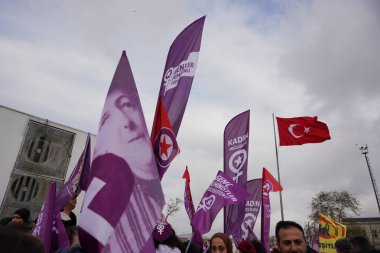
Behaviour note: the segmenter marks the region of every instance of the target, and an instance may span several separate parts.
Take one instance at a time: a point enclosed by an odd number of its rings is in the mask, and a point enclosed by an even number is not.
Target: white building
[[[21,207],[28,207],[31,211],[31,218],[33,219],[37,217],[51,182],[56,181],[58,190],[62,186],[64,181],[69,177],[79,158],[84,149],[88,133],[44,119],[11,109],[0,105],[0,197],[1,201],[0,218],[11,216],[15,210]],[[92,150],[94,147],[96,135],[91,135]],[[80,195],[78,203],[83,202]]]

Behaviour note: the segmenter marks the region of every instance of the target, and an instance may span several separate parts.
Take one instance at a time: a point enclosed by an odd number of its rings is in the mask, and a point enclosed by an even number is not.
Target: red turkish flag
[[[317,120],[317,117],[309,117],[282,118],[276,117],[277,121],[280,142],[280,146],[301,145],[308,143],[318,143],[323,142],[326,140],[331,139],[328,128],[326,124]]]

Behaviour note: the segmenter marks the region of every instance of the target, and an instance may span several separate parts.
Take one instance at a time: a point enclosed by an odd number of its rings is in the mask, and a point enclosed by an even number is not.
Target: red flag
[[[188,168],[187,165],[184,173],[182,177],[184,179],[186,179],[186,181],[190,182],[190,175],[188,171]]]
[[[326,140],[331,139],[328,128],[326,124],[317,120],[317,117],[309,117],[282,118],[276,117],[277,121],[280,142],[280,146],[301,145],[307,143],[318,143],[323,142]]]
[[[172,160],[177,156],[179,152],[179,148],[176,139],[176,137],[173,131],[165,106],[162,101],[162,95],[160,95],[158,99],[153,126],[151,137],[151,140],[155,154],[158,172],[161,179],[168,168]]]
[[[282,191],[283,189],[279,182],[270,174],[271,173],[264,168],[263,169],[262,179],[263,185],[263,192],[273,192]],[[267,185],[267,186],[264,185],[268,184]]]

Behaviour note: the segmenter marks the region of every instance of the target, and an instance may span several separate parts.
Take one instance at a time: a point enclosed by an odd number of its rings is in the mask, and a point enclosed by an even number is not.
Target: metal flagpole
[[[364,155],[367,163],[367,165],[369,172],[370,176],[374,191],[378,207],[380,213],[380,206],[379,195],[376,184],[372,171],[370,164],[369,159],[367,155],[368,153],[368,149],[367,145],[364,146],[359,148]]]
[[[277,144],[276,133],[275,124],[274,113],[272,113],[273,123],[274,132],[275,146],[276,156],[277,166],[278,180],[281,186],[281,183],[279,167],[278,151]],[[281,216],[283,222],[284,220],[283,206],[282,197],[282,191],[279,191],[280,198]]]

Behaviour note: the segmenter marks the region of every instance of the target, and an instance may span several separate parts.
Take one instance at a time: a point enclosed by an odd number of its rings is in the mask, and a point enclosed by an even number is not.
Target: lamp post
[[[379,196],[375,180],[373,176],[372,170],[370,164],[369,159],[367,155],[368,153],[368,149],[367,145],[360,147],[361,152],[365,157],[369,172],[371,180],[375,194],[376,199],[378,208],[380,214],[380,207]]]

